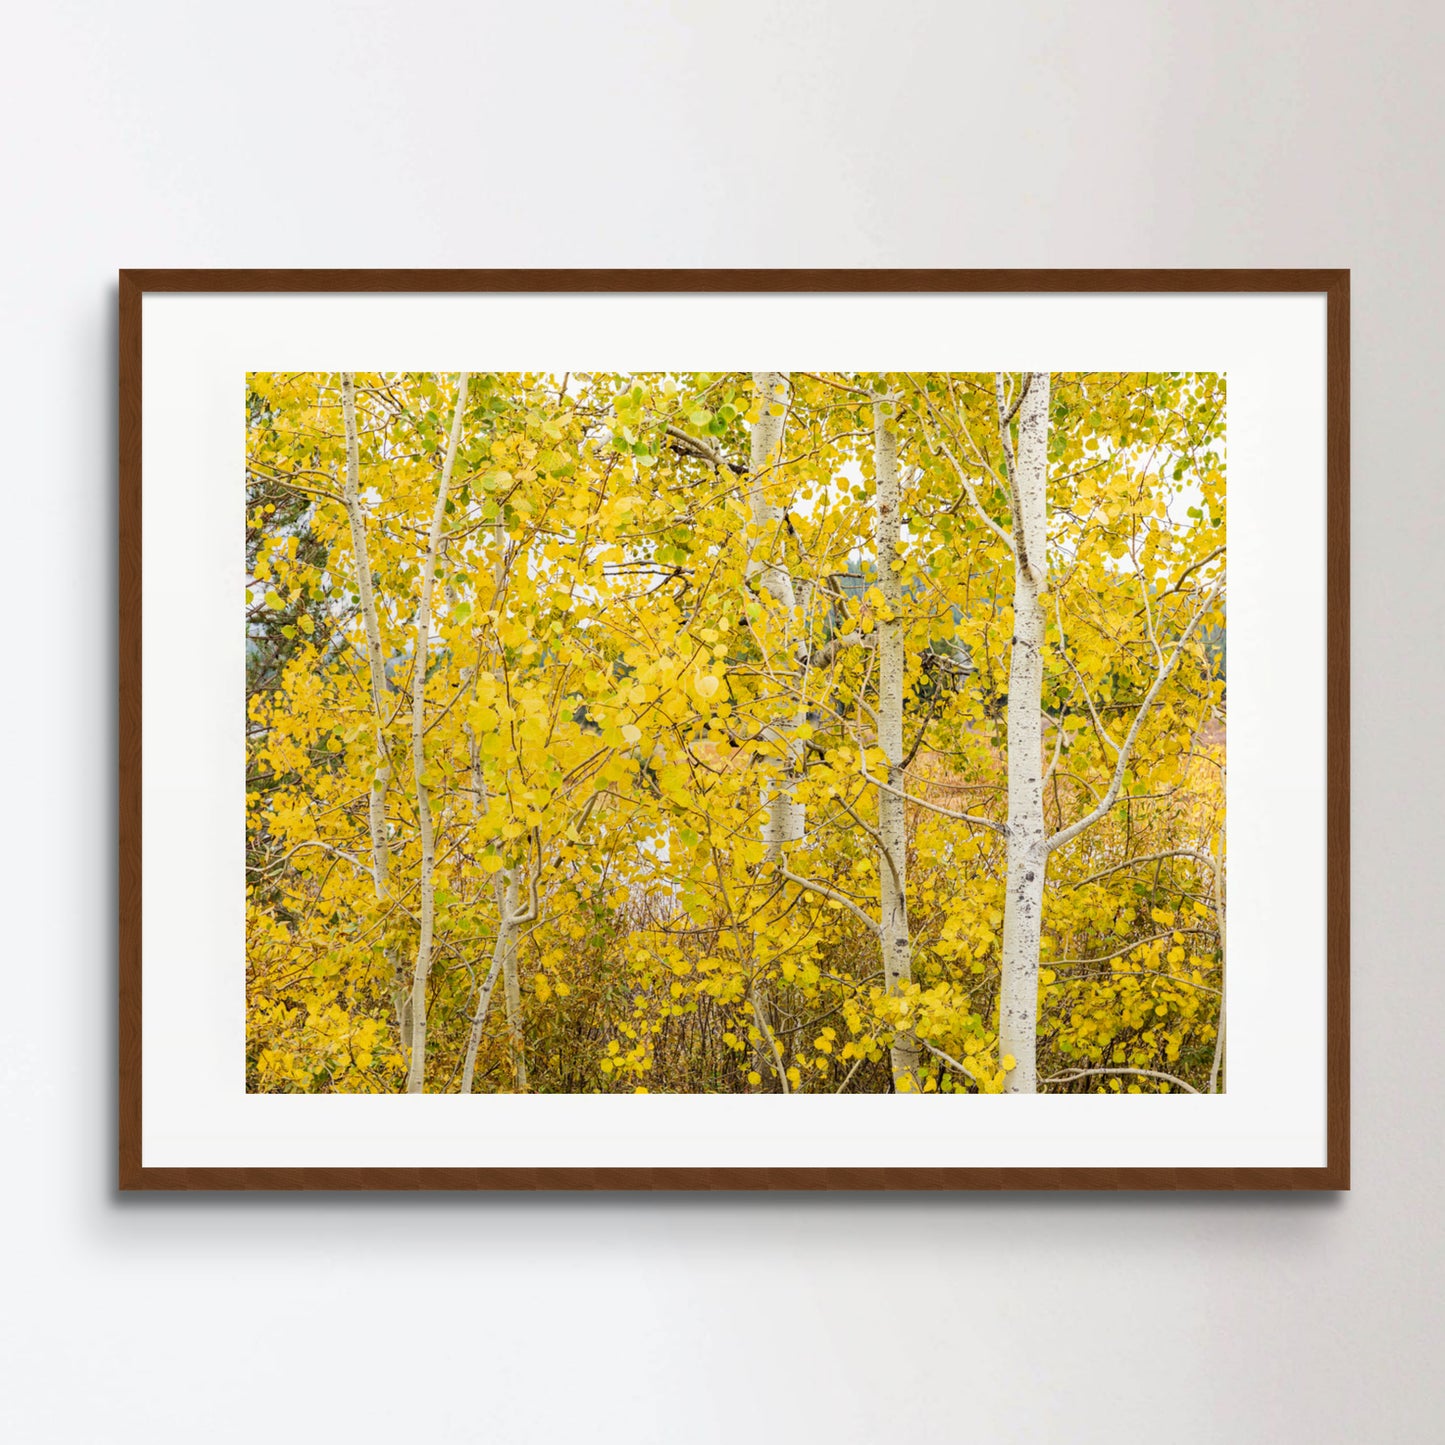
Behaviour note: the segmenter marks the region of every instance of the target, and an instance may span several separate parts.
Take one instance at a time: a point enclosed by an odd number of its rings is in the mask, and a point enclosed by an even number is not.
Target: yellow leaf
[[[626,743],[630,746],[635,746],[641,741],[642,733],[640,729],[632,724],[627,724],[620,730]]]

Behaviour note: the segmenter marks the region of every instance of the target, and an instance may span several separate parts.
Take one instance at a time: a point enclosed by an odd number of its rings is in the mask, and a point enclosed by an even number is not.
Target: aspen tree
[[[422,1093],[424,1088],[427,1032],[427,986],[431,968],[435,911],[434,879],[435,842],[425,747],[425,716],[432,596],[448,491],[459,445],[470,375],[463,371],[459,377],[453,421],[442,469],[424,557],[412,669],[412,753],[421,854],[419,882],[420,929],[411,992],[411,1047],[406,1087],[407,1093]]]
[[[1013,628],[1010,657],[1007,729],[1008,817],[1006,839],[1006,888],[1001,961],[999,1048],[1002,1065],[1008,1073],[1006,1092],[1034,1093],[1037,1085],[1036,1053],[1038,976],[1043,896],[1048,848],[1044,822],[1042,700],[1045,631],[1044,594],[1048,585],[1047,458],[1050,374],[1032,372],[1020,383],[1024,390],[1008,410],[1002,373],[997,380],[1000,440],[1012,494]],[[1013,455],[1009,427],[1014,410],[1019,416],[1017,459]]]
[[[878,658],[878,743],[887,761],[887,787],[877,788],[880,907],[879,940],[888,994],[898,997],[911,976],[911,946],[908,915],[903,720],[906,665],[901,572],[904,563],[899,554],[902,503],[897,438],[893,424],[897,398],[880,390],[874,394],[875,540],[878,576],[883,605],[876,623]],[[916,1090],[920,1048],[905,1020],[890,1048],[894,1088],[903,1093]]]
[[[370,784],[369,817],[373,874],[377,901],[384,903],[389,895],[388,843],[386,829],[385,797],[391,769],[385,734],[384,692],[385,686],[384,664],[359,483],[359,451],[355,399],[355,374],[348,371],[340,375],[346,450],[344,491],[358,590],[367,643],[367,657],[375,751]],[[411,994],[398,974],[395,950],[387,950],[388,965],[393,977],[393,996],[402,1050],[410,1050],[412,1038]]]

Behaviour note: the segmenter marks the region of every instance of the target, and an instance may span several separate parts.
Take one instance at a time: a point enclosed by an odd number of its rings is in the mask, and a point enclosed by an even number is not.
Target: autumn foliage
[[[738,373],[560,374],[257,374],[247,378],[247,1088],[277,1092],[499,1091],[578,1092],[1000,1092],[1015,1062],[997,1048],[1009,769],[1005,733],[1013,639],[1009,403],[1017,376],[793,372],[775,396]],[[1053,374],[1047,422],[1049,580],[1043,694],[1045,823],[1059,832],[1105,800],[1135,721],[1116,799],[1096,823],[1049,855],[1038,960],[1038,1080],[1048,1092],[1222,1090],[1225,725],[1225,380],[1217,375]],[[902,512],[896,569],[878,576],[875,409],[886,396],[897,447]],[[879,749],[880,629],[898,623],[903,635],[902,770]],[[907,884],[908,977],[888,987],[877,924],[883,869]],[[891,776],[903,779],[906,857],[880,843],[879,804]],[[778,422],[778,452],[758,464],[755,430],[766,415]],[[901,1079],[889,1051],[902,1039],[919,1060]]]

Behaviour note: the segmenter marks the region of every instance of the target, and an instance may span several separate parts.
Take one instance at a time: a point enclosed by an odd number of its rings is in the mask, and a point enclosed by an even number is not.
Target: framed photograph
[[[120,278],[120,1188],[133,1189],[1340,1189],[1348,1188],[1348,649],[1349,289],[1346,271],[122,271]]]

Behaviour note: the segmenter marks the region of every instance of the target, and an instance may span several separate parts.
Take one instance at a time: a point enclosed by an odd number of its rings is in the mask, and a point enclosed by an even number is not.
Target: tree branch
[[[1206,595],[1199,609],[1179,638],[1164,665],[1159,668],[1152,686],[1137,710],[1134,720],[1119,752],[1114,773],[1105,796],[1098,806],[1083,818],[1056,833],[1046,841],[1045,846],[1049,853],[1066,845],[1100,820],[1114,805],[1117,800],[1134,745],[1146,717],[1164,683],[1174,668],[1183,649],[1208,611],[1226,578],[1222,572]]]
[[[1087,966],[1101,964],[1126,955],[1137,949],[1170,937],[1175,933],[1215,933],[1217,930],[1192,927],[1171,928],[1142,939],[1134,940],[1112,953],[1094,958],[1080,959],[1041,960],[1041,967],[1056,968],[1075,966]]]
[[[1044,1084],[1072,1082],[1084,1077],[1095,1075],[1136,1075],[1159,1079],[1175,1084],[1187,1092],[1198,1095],[1201,1091],[1180,1078],[1163,1072],[1145,1069],[1125,1068],[1099,1068],[1095,1069],[1080,1069],[1057,1075],[1040,1081]]]
[[[875,936],[881,936],[881,926],[845,895],[822,885],[794,874],[786,868],[781,868],[781,873],[784,878],[803,888],[820,894],[833,900],[850,911],[865,924]]]
[[[665,435],[674,445],[675,449],[709,464],[718,469],[726,469],[739,476],[747,475],[747,465],[728,459],[712,444],[692,435],[669,423],[665,429]]]
[[[865,647],[876,646],[876,634],[863,634],[856,631],[836,636],[816,651],[808,655],[806,662],[809,667],[820,668],[830,665],[840,650],[854,646]]]
[[[965,1063],[957,1059],[930,1043],[914,1032],[913,1036],[925,1050],[975,1082],[982,1083],[980,1077]]]
[[[1029,390],[1034,373],[1025,372],[1020,390],[1006,414],[1002,416],[1001,426],[1006,427],[1011,423],[1014,417],[1018,412]]]
[[[1013,537],[989,515],[979,500],[972,480],[939,432],[935,432],[930,436],[925,426],[925,437],[936,456],[940,451],[949,460],[979,521],[991,533],[1013,554],[1014,548]],[[916,379],[914,385],[928,410],[937,414],[934,404]],[[985,463],[984,470],[999,480]],[[978,455],[978,448],[968,436],[970,444]]]
[[[1088,981],[1111,981],[1118,978],[1144,976],[1156,977],[1182,986],[1213,994],[1217,996],[1222,996],[1221,990],[1188,979],[1154,970],[1132,968],[1104,975],[1086,975],[1067,978],[1056,978],[1053,984],[1045,987],[1062,987]]]
[[[760,1031],[770,1045],[782,1091],[785,1095],[791,1092],[780,1048],[766,1020],[756,988],[755,986],[750,995],[754,1015]]]
[[[865,768],[860,768],[860,775],[872,785],[882,790],[903,798],[909,802],[953,820],[968,822],[1002,834],[1006,831],[1005,826],[982,817],[966,813],[954,811],[894,788],[869,774]]]
[[[1207,855],[1191,849],[1174,849],[1133,858],[1107,868],[1076,882],[1061,883],[1057,886],[1073,888],[1082,887],[1124,869],[1141,864],[1166,860],[1172,858],[1186,858],[1208,866],[1212,871],[1215,861]]]

